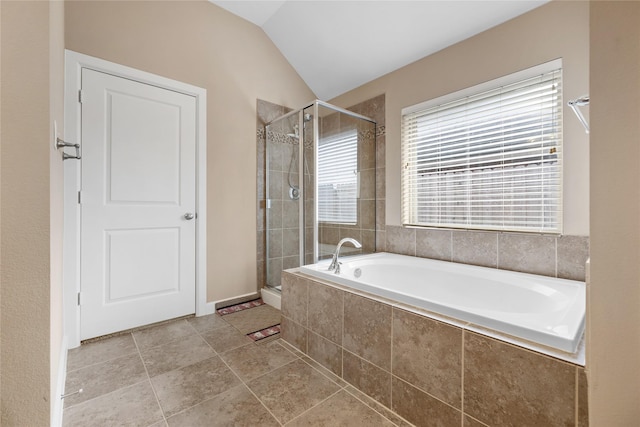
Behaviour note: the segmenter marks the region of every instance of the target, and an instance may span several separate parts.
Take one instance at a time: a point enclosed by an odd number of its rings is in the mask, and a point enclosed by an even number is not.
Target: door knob
[[[191,220],[196,216],[192,213],[189,212],[184,214],[184,218],[187,220]]]

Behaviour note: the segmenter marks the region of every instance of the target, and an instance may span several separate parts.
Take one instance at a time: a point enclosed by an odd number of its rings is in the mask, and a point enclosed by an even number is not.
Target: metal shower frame
[[[365,116],[331,104],[317,99],[301,108],[294,110],[276,118],[265,124],[265,128],[270,125],[293,115],[298,114],[298,124],[300,131],[299,142],[299,168],[298,187],[301,191],[300,196],[301,203],[299,203],[299,242],[300,266],[305,264],[305,210],[304,163],[304,111],[313,107],[312,113],[314,150],[317,150],[317,143],[320,139],[319,124],[319,108],[324,107],[349,116],[367,121],[377,126],[377,121]],[[314,196],[313,219],[313,262],[318,262],[318,228],[317,224],[318,212],[318,199]],[[314,152],[313,183],[313,187],[317,188],[317,156]],[[267,199],[266,208],[270,204]],[[268,180],[268,173],[265,174]],[[268,189],[268,181],[266,185]]]

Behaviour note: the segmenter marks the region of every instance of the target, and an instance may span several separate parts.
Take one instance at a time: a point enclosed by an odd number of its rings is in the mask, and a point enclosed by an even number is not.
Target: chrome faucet
[[[340,274],[340,264],[338,260],[340,250],[342,245],[347,242],[351,243],[356,248],[361,248],[362,246],[358,241],[352,238],[344,238],[339,241],[338,245],[337,245],[335,253],[333,254],[332,261],[327,271],[331,271],[333,270],[335,274]]]

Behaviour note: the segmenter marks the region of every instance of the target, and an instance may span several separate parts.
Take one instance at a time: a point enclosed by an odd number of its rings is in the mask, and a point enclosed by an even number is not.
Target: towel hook
[[[56,148],[59,149],[63,149],[62,153],[63,159],[63,160],[74,159],[81,159],[80,150],[80,145],[76,143],[77,144],[71,143],[65,142],[65,141],[58,137],[56,140]],[[75,148],[75,155],[71,155],[64,152],[64,147],[71,147]]]

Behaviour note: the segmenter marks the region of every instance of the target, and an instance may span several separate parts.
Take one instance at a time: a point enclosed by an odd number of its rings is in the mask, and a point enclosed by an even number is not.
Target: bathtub
[[[585,317],[585,283],[581,282],[489,268],[387,253],[373,254],[341,258],[341,274],[327,271],[329,260],[300,267],[300,272],[305,274],[443,315],[570,353],[576,352],[584,331]]]

